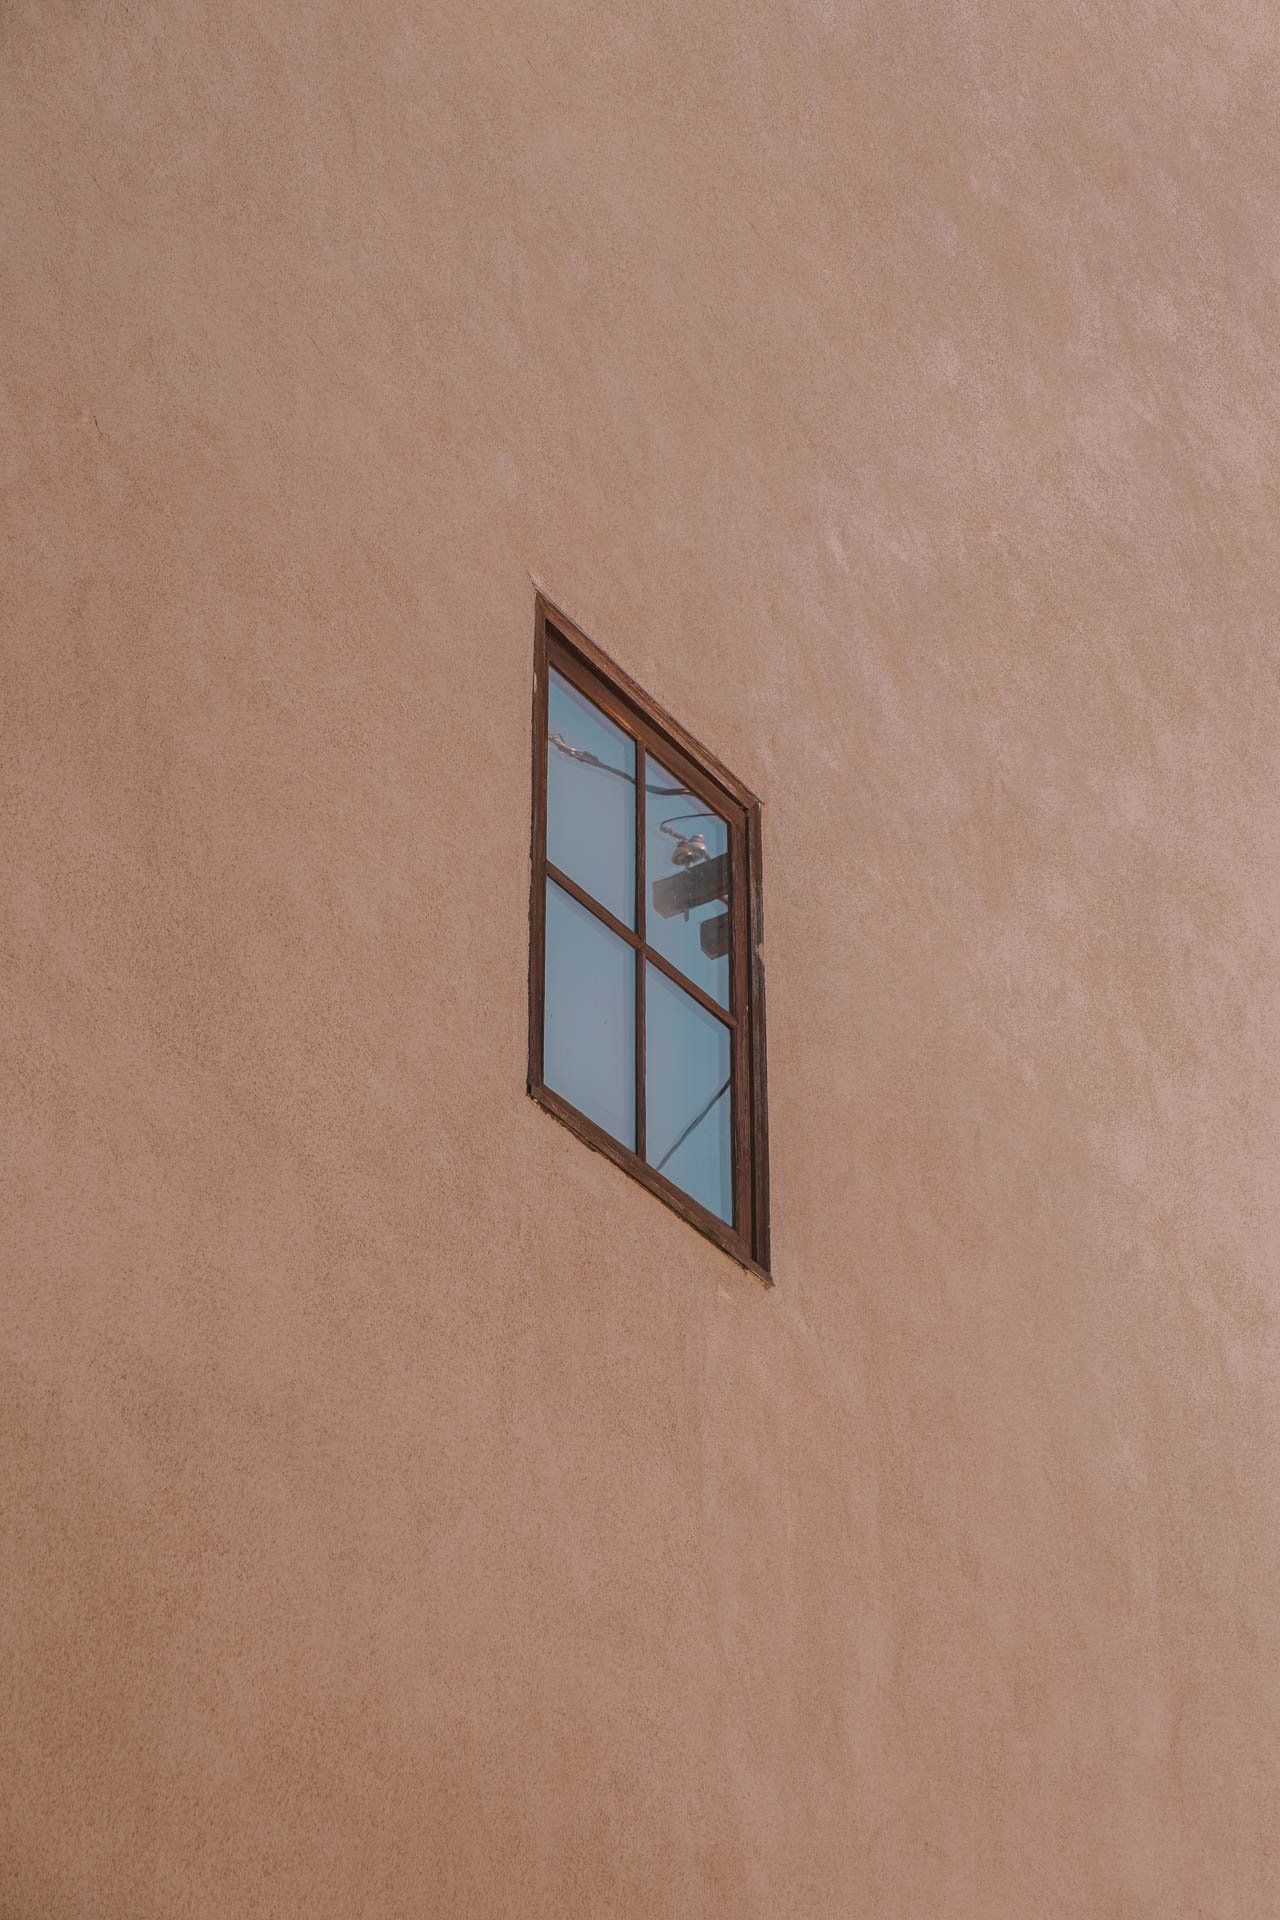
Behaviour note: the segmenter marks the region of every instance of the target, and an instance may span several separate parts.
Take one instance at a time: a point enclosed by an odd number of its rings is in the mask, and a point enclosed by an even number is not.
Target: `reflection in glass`
[[[699,1203],[726,1222],[732,1222],[730,1030],[651,964],[646,965],[646,1123],[649,1162]]]
[[[544,1012],[544,1082],[628,1148],[635,1147],[635,958],[632,949],[555,883],[548,880],[546,904],[546,955]]]
[[[729,1006],[730,976],[728,950],[729,832],[727,823],[651,756],[646,759],[646,937],[648,943],[721,1004]]]
[[[547,857],[629,927],[634,925],[635,869],[635,747],[633,741],[555,670],[551,672],[549,690],[547,766]]]

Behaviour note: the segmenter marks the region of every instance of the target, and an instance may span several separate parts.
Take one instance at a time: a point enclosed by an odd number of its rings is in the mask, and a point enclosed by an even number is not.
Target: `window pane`
[[[547,881],[544,1022],[544,1077],[546,1084],[626,1146],[635,1146],[635,958],[633,950],[558,886]]]
[[[730,1030],[650,963],[646,969],[646,1118],[649,1161],[684,1191],[726,1222],[732,1222]]]
[[[549,689],[547,793],[547,855],[552,862],[629,927],[634,926],[635,880],[635,747],[633,741],[553,669]]]
[[[729,832],[727,823],[650,756],[646,761],[646,870],[647,892],[645,939],[721,1005],[729,1006],[730,978],[728,951]]]

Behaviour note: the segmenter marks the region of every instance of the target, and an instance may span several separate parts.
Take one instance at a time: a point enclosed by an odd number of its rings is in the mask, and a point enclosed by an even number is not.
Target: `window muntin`
[[[539,1101],[756,1272],[766,1270],[768,1253],[761,970],[759,965],[758,804],[585,640],[539,601],[535,707],[535,809],[530,1018],[530,1090]]]

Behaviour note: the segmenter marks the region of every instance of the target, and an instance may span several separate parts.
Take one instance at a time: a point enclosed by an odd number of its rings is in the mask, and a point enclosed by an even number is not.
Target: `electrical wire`
[[[606,763],[586,749],[571,745],[558,733],[548,732],[548,741],[567,757],[634,784],[634,775]],[[682,842],[687,837],[673,831],[673,822],[705,818],[719,820],[723,817],[714,810],[707,809],[670,817],[658,823],[659,830]],[[673,787],[646,782],[644,789],[647,793],[659,793],[677,797],[696,797],[689,788]]]
[[[668,831],[672,824],[677,821],[705,818],[720,819],[720,815],[713,810],[704,810],[669,817],[659,823],[662,831]],[[684,838],[685,836],[675,835],[676,838]]]
[[[549,732],[547,737],[550,744],[566,757],[608,773],[631,784],[635,784],[635,776],[600,759],[588,750],[571,745],[559,733]],[[672,787],[657,783],[646,782],[644,788],[645,792],[669,794],[673,797],[695,797],[687,787]]]
[[[729,1078],[684,1129],[673,1144],[655,1165],[655,1170],[660,1171],[711,1110],[732,1084]]]

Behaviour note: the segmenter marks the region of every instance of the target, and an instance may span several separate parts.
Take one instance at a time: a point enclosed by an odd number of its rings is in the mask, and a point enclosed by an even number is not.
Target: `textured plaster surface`
[[[8,1920],[241,1916],[805,1920],[1273,1920],[1280,1911],[1280,1567],[1277,520],[1278,17],[1270,0],[934,0],[302,5],[201,0],[106,6],[14,0],[0,13],[3,1031],[0,1910]],[[776,1289],[765,1291],[524,1095],[531,654],[535,581],[764,797]]]

